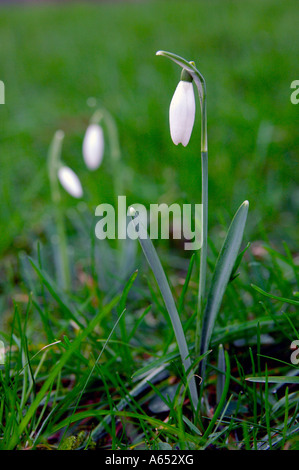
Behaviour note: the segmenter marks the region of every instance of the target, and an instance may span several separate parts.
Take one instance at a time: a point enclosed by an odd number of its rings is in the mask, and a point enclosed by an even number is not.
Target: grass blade
[[[203,436],[203,440],[207,439],[217,421],[218,417],[224,409],[225,405],[226,398],[228,393],[231,375],[230,374],[230,364],[229,357],[227,351],[224,351],[225,363],[225,380],[221,396],[218,404],[215,410],[212,418]]]
[[[119,300],[117,296],[107,305],[91,320],[86,328],[82,331],[80,333],[71,344],[70,348],[65,351],[59,362],[52,369],[35,398],[32,402],[25,415],[19,425],[15,433],[12,437],[9,443],[8,450],[13,450],[18,443],[21,436],[30,422],[43,398],[45,397],[54,380],[67,362],[78,348],[81,343],[94,329],[98,324],[101,318],[109,313]]]
[[[216,401],[218,404],[220,400],[223,393],[225,381],[225,358],[224,349],[222,344],[220,344],[218,350],[218,371],[216,389]]]
[[[266,380],[268,383],[285,384],[285,383],[292,384],[299,384],[299,377],[295,376],[268,376],[267,378],[265,377],[250,377],[246,378],[247,381],[261,383],[266,383]]]
[[[160,374],[164,371],[164,366],[160,366],[152,371],[144,378],[132,389],[128,395],[121,399],[113,411],[121,411],[131,402],[132,398],[136,397],[145,390],[148,386],[148,382],[153,382],[158,379]],[[93,430],[91,434],[93,439],[95,440],[99,439],[102,434],[105,430],[105,424],[109,424],[111,422],[112,414],[107,414],[104,420],[97,425]]]
[[[179,300],[178,305],[178,312],[180,313],[182,312],[184,307],[184,303],[185,297],[187,292],[191,277],[192,271],[194,265],[195,259],[195,254],[193,254],[190,260],[190,261],[186,277],[182,290]]]
[[[129,341],[126,326],[125,319],[122,315],[122,313],[125,309],[127,298],[136,278],[138,274],[138,271],[135,271],[130,277],[124,288],[119,304],[118,309],[118,313],[121,317],[120,324],[121,337],[123,342],[122,353],[124,360],[124,362],[129,369],[132,365],[133,361],[131,355],[128,345]]]
[[[71,414],[72,419],[75,414],[86,388],[88,383],[90,380],[92,376],[107,345],[114,332],[114,331],[121,320],[125,312],[125,308],[121,314],[120,314],[113,327],[109,335],[104,344],[100,353],[97,358],[88,375],[84,385],[82,389],[81,388],[80,393],[77,399],[76,405],[74,406],[73,410],[72,415]],[[67,432],[68,428],[67,426],[64,432],[64,436]]]
[[[256,291],[269,298],[276,300],[293,305],[298,306],[299,306],[299,301],[282,297],[277,296],[266,292],[257,286],[253,284],[251,284],[251,287],[256,290]]]

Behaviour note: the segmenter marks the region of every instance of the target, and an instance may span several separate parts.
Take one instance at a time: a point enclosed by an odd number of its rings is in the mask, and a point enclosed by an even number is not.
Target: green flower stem
[[[202,180],[202,243],[200,261],[200,272],[198,298],[198,311],[196,325],[196,333],[195,348],[197,355],[200,351],[200,345],[201,329],[204,307],[206,283],[207,260],[208,242],[208,152],[207,129],[207,116],[206,93],[206,88],[203,76],[200,82],[202,88],[201,111],[201,158]],[[197,85],[199,95],[200,97],[200,89]]]
[[[202,204],[203,208],[202,217],[202,243],[200,261],[199,288],[198,293],[198,310],[196,324],[195,350],[198,355],[200,348],[200,335],[203,312],[205,300],[207,261],[207,252],[208,246],[207,242],[208,226],[208,150],[207,127],[207,115],[206,92],[206,86],[204,78],[195,66],[194,62],[189,62],[183,58],[175,54],[164,51],[158,51],[155,55],[160,55],[170,59],[188,72],[193,79],[198,91],[201,109],[201,154],[202,176]]]
[[[197,354],[199,354],[200,346],[200,342],[202,319],[204,308],[206,282],[207,260],[208,242],[207,244],[208,230],[208,152],[201,151],[202,184],[202,229],[201,233],[202,235],[202,243],[200,259],[200,272],[199,279],[198,302],[198,312],[196,322],[196,331],[195,350]]]
[[[48,154],[48,171],[50,183],[51,196],[55,212],[56,225],[58,238],[59,260],[61,264],[61,271],[62,285],[65,290],[70,290],[71,280],[69,262],[67,250],[67,242],[64,217],[61,208],[61,198],[57,174],[60,164],[60,159],[62,144],[64,137],[63,131],[57,131],[54,136]]]

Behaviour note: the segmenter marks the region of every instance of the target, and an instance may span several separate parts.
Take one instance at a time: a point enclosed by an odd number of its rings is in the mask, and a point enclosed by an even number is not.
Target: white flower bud
[[[84,137],[83,144],[83,155],[85,163],[89,170],[93,170],[97,169],[100,165],[102,161],[104,152],[104,138],[103,131],[102,127],[97,124],[90,124],[87,129]]]
[[[61,184],[67,192],[71,195],[76,198],[81,198],[83,194],[83,191],[81,183],[78,177],[71,168],[70,168],[66,166],[61,166],[58,171],[58,178]]]
[[[171,137],[175,145],[182,143],[183,147],[187,145],[190,139],[194,123],[195,115],[195,100],[193,86],[191,81],[180,80],[178,84],[172,99],[169,110],[169,120]]]

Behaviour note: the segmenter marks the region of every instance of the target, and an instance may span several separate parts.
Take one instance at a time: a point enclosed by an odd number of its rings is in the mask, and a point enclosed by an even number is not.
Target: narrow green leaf
[[[126,326],[125,317],[123,316],[120,321],[120,328],[122,341],[123,343],[122,347],[122,351],[124,362],[129,369],[132,364],[132,359],[128,345],[128,336]],[[131,276],[124,287],[123,291],[118,308],[118,314],[121,315],[122,311],[125,311],[127,298],[136,278],[138,274],[137,269]]]
[[[217,421],[218,417],[221,413],[225,405],[225,403],[227,395],[229,388],[230,380],[231,376],[230,371],[231,371],[230,367],[230,363],[229,356],[227,352],[228,351],[224,351],[225,363],[225,371],[226,369],[225,377],[225,381],[221,396],[218,404],[215,410],[212,418],[203,436],[203,439],[207,439]]]
[[[193,424],[187,417],[183,415],[183,420],[185,423],[190,429],[193,433],[199,436],[203,435],[202,434],[196,425]]]
[[[191,257],[187,273],[183,288],[180,296],[179,301],[178,310],[180,314],[183,310],[184,302],[185,298],[188,288],[191,277],[192,271],[194,265],[195,259],[195,254],[193,253],[192,257]]]
[[[236,278],[238,277],[239,273],[237,273],[237,271],[239,267],[243,257],[245,253],[250,246],[250,243],[248,243],[244,249],[239,253],[235,262],[235,264],[232,273],[230,277],[230,282],[231,282]]]
[[[149,305],[149,306],[145,308],[142,314],[135,323],[129,335],[128,336],[128,342],[134,337],[135,333],[137,330],[140,324],[148,313],[152,308],[152,305]]]
[[[253,284],[251,284],[251,287],[256,290],[256,291],[269,298],[283,302],[293,305],[299,306],[299,301],[282,297],[277,296],[266,292],[257,286]]]
[[[225,358],[224,349],[222,344],[220,344],[218,350],[218,361],[217,365],[218,371],[216,389],[216,401],[218,404],[220,400],[223,393],[225,381]]]
[[[165,423],[165,422],[147,415],[135,412],[112,410],[89,410],[87,411],[79,412],[75,414],[72,418],[72,423],[83,420],[90,417],[97,418],[108,416],[109,417],[113,416],[120,417],[131,418],[147,422],[153,427],[159,429],[163,429],[163,431],[182,439],[187,439],[196,444],[199,439],[190,434],[183,432],[172,424]],[[53,430],[53,432],[57,432],[64,427],[70,423],[70,419],[69,417],[57,424]]]
[[[145,256],[153,272],[162,296],[171,321],[178,345],[185,372],[191,367],[191,361],[189,356],[189,352],[186,340],[178,312],[165,274],[159,258],[153,245],[146,231],[146,227],[143,227],[143,231],[146,235],[146,237],[140,236],[140,232],[136,230],[138,236],[139,241]],[[198,396],[194,377],[191,377],[189,384],[191,397],[195,411],[198,405]],[[134,216],[132,218],[135,229],[136,229],[136,224]]]
[[[231,276],[232,271],[235,265],[243,237],[244,230],[248,212],[249,203],[245,200],[239,208],[232,221],[217,261],[210,288],[202,322],[202,329],[200,349],[200,354],[203,354],[208,349],[215,322],[222,300],[226,288]],[[200,374],[204,376],[206,361],[202,361],[201,365]]]
[[[279,384],[283,383],[294,384],[299,384],[299,377],[295,376],[270,376],[266,377],[250,377],[246,378],[247,381],[261,383],[266,383],[266,379],[268,383],[275,383]]]
[[[139,369],[135,372],[132,374],[132,378],[137,377],[146,373],[153,369],[154,369],[162,365],[166,365],[165,366],[175,359],[179,356],[179,354],[178,349],[177,351],[167,354],[165,354],[161,357],[157,359],[150,362],[150,363],[143,367]]]

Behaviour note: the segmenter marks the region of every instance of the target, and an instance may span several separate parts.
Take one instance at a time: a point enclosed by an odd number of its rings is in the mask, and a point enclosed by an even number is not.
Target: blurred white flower
[[[76,198],[81,198],[83,194],[83,191],[81,183],[78,177],[71,168],[70,168],[66,166],[61,166],[58,171],[58,178],[61,184],[67,192],[71,195]]]
[[[93,170],[97,169],[100,165],[102,161],[104,152],[104,136],[102,127],[97,124],[90,124],[87,129],[84,137],[83,144],[83,155],[85,163],[89,170]]]
[[[178,84],[172,99],[169,110],[169,120],[171,137],[175,145],[182,143],[183,147],[187,145],[190,139],[194,123],[195,115],[195,100],[193,86],[191,81],[180,80]]]

